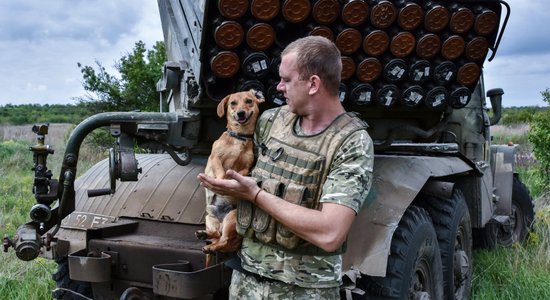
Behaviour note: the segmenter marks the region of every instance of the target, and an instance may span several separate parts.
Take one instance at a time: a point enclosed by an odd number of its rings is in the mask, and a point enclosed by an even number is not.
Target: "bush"
[[[534,154],[536,158],[540,163],[540,171],[547,186],[550,179],[550,173],[549,175],[550,167],[550,111],[546,110],[536,114],[531,122],[531,129],[528,136],[529,141],[532,145]],[[542,99],[550,104],[550,92],[548,88],[545,91],[541,93],[544,99]]]
[[[32,166],[32,155],[29,150],[29,143],[24,141],[4,140],[6,141],[0,141],[0,160],[4,163],[0,166],[0,170],[10,170],[16,166],[22,165],[30,170]]]

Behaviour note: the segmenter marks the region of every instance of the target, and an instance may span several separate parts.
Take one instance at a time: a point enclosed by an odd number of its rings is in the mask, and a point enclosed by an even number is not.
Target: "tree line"
[[[155,43],[151,49],[147,49],[144,42],[138,40],[130,52],[120,58],[113,66],[119,74],[109,74],[101,62],[97,61],[94,67],[77,63],[83,77],[83,86],[87,94],[76,98],[76,104],[63,105],[59,104],[28,104],[16,105],[10,104],[0,107],[0,124],[6,124],[19,125],[45,122],[56,123],[69,123],[76,124],[87,117],[100,112],[113,111],[159,111],[159,98],[156,88],[156,82],[162,77],[162,70],[166,57],[164,42],[160,41]]]
[[[49,104],[42,105],[38,104],[29,104],[15,105],[9,104],[4,106],[0,106],[0,124],[5,125],[19,125],[41,123],[47,122],[52,123],[66,123],[77,124],[90,115],[89,106],[87,103],[80,103],[75,105]]]
[[[533,119],[538,113],[542,113],[548,111],[548,107],[530,106],[523,107],[511,107],[503,108],[502,117],[499,123],[503,125],[526,124],[531,123]]]
[[[120,105],[108,104],[104,102],[97,102],[92,100],[80,101],[75,104],[24,104],[18,105],[8,104],[4,106],[0,106],[0,124],[7,125],[18,125],[48,122],[53,123],[65,123],[78,124],[87,117],[99,112],[108,111],[129,111],[133,110],[150,111],[158,111],[158,95],[156,92],[151,94],[151,100],[144,100],[143,103],[148,103],[149,107],[145,109],[136,104],[127,107]],[[549,107],[511,107],[507,108],[503,108],[503,113],[500,124],[504,125],[525,124],[531,123],[537,114],[547,112]]]

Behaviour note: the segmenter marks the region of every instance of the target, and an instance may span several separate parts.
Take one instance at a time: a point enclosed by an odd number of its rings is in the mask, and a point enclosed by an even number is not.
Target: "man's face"
[[[281,80],[277,86],[277,90],[283,93],[287,103],[292,112],[299,114],[306,103],[305,99],[308,95],[309,87],[309,80],[301,80],[295,65],[296,57],[296,53],[291,52],[282,57],[279,69],[279,73]]]

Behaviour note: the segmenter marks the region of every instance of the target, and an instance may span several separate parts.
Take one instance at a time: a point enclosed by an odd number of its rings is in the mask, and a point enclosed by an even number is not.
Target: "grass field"
[[[474,251],[474,270],[472,299],[487,300],[500,300],[531,299],[535,300],[550,299],[550,191],[539,189],[538,178],[532,167],[537,163],[531,152],[532,150],[527,139],[528,125],[520,124],[508,126],[497,125],[492,127],[493,143],[498,144],[506,144],[510,142],[520,145],[516,160],[522,181],[529,187],[535,203],[535,219],[534,230],[529,236],[525,245],[514,245],[511,249],[503,248],[491,251],[483,250]]]
[[[32,152],[28,150],[30,145],[36,144],[36,138],[30,126],[0,126],[0,234],[12,237],[18,226],[25,223],[30,219],[29,210],[35,202],[32,190],[33,173],[31,169],[33,165]],[[20,261],[11,248],[9,252],[0,254],[0,299],[19,300],[30,300],[52,299],[52,291],[55,287],[55,283],[52,279],[52,275],[56,270],[57,266],[55,262],[40,257],[30,262]],[[54,178],[58,178],[64,149],[64,144],[73,125],[65,124],[51,124],[45,143],[53,146],[54,154],[48,156],[48,166],[52,171]],[[81,151],[80,156],[84,158],[79,167],[79,173],[88,168],[95,161],[101,160],[101,154],[91,149]]]
[[[538,191],[532,195],[536,197],[536,220],[535,229],[524,246],[518,245],[508,249],[500,249],[492,251],[479,250],[474,252],[474,269],[472,299],[483,300],[550,299],[550,251],[549,244],[550,208],[549,194],[545,191]],[[6,128],[0,127],[0,233],[12,236],[18,226],[28,221],[28,212],[34,201],[31,189],[32,185],[32,154],[27,147],[34,142],[34,137],[28,126]],[[0,254],[0,299],[26,300],[31,299],[51,299],[51,291],[56,287],[50,275],[57,269],[54,262],[41,258],[26,263],[17,258],[11,249],[9,252]],[[55,154],[48,159],[49,165],[53,170],[54,177],[58,176],[61,158],[64,151],[63,147],[70,125],[51,126],[50,132],[45,142],[54,146]],[[494,143],[522,143],[526,156],[531,154],[525,135],[528,127],[523,126],[509,127],[494,127]],[[523,162],[521,175],[528,187],[530,179],[529,169],[537,161],[532,158]],[[81,156],[86,158],[88,165],[79,165],[79,171],[86,169],[91,163],[101,158],[90,150],[81,152]]]

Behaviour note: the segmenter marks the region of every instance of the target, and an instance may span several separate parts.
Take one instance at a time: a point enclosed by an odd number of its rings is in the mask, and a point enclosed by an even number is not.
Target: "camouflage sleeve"
[[[357,213],[364,204],[371,186],[373,169],[373,142],[366,130],[360,130],[350,135],[336,152],[331,168],[323,187],[320,202],[335,203],[349,207]]]

